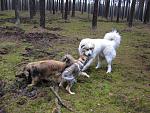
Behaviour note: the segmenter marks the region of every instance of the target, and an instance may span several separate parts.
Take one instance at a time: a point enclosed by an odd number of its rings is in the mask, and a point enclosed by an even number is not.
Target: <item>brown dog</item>
[[[65,55],[62,59],[62,61],[50,60],[46,60],[42,61],[32,62],[26,65],[23,70],[22,76],[24,76],[28,78],[29,80],[30,78],[32,82],[31,83],[29,86],[37,85],[36,84],[37,82],[43,79],[47,80],[49,78],[47,77],[52,77],[52,79],[55,75],[56,77],[56,74],[63,72],[63,70],[67,67],[68,67],[74,63],[75,61],[75,59],[70,55]]]

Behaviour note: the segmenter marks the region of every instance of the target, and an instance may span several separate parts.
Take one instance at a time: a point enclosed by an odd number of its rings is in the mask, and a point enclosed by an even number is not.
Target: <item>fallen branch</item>
[[[54,89],[53,87],[50,87],[51,90],[58,100],[61,105],[70,111],[73,112],[73,110],[64,104],[64,103],[58,94]],[[56,101],[57,101],[57,100],[56,99]]]

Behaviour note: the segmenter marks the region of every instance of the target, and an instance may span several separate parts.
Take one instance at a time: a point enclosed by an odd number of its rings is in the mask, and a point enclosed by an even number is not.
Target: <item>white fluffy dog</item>
[[[104,39],[92,39],[88,38],[81,40],[80,45],[79,43],[79,48],[78,48],[80,56],[81,55],[85,55],[89,57],[89,60],[83,68],[82,71],[85,71],[91,64],[96,57],[98,62],[96,68],[96,69],[100,68],[100,60],[101,58],[105,58],[108,64],[107,74],[108,72],[109,74],[112,70],[111,65],[112,61],[116,56],[116,48],[118,48],[120,44],[121,38],[120,34],[115,30],[111,32],[105,34]]]

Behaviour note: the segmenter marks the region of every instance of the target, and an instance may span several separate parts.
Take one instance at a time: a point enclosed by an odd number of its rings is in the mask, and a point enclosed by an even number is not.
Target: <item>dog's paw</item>
[[[81,72],[80,75],[85,76],[88,78],[91,77],[85,72]]]
[[[101,66],[96,66],[95,69],[99,69],[100,67]]]
[[[70,92],[68,93],[74,95],[76,93],[74,92]]]
[[[110,71],[105,72],[108,74],[112,72]]]

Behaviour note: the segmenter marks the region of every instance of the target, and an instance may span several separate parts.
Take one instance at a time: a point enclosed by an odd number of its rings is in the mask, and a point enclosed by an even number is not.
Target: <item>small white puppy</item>
[[[79,48],[78,48],[80,56],[81,55],[85,55],[89,57],[89,60],[83,68],[82,71],[85,71],[91,64],[96,57],[97,59],[97,64],[96,69],[100,68],[100,58],[105,58],[108,64],[107,74],[108,72],[109,74],[112,70],[111,65],[112,61],[116,56],[116,48],[118,48],[120,44],[121,38],[120,34],[115,30],[111,32],[105,34],[104,39],[92,39],[88,38],[81,40],[80,45],[79,43]]]

